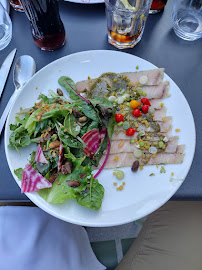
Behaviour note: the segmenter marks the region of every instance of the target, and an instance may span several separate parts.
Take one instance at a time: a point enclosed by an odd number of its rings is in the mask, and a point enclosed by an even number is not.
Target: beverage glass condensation
[[[14,10],[22,12],[24,12],[23,8],[19,0],[10,0],[10,4],[14,9]]]
[[[166,5],[167,1],[168,0],[153,0],[150,8],[149,14],[155,14],[162,11]]]
[[[181,38],[185,40],[192,41],[196,40],[202,37],[202,1],[200,0],[175,0],[173,7],[172,14],[172,18],[173,28],[176,35]]]
[[[120,49],[132,48],[141,40],[149,11],[151,4],[151,0],[133,0],[130,3],[126,0],[105,0],[105,8],[107,20],[108,38],[108,42],[114,46]]]
[[[63,46],[65,42],[66,37],[65,30],[64,26],[60,17],[59,11],[58,0],[20,0],[24,10],[31,24],[31,29],[33,38],[36,45],[43,50],[49,51],[53,51]]]
[[[0,4],[0,50],[2,50],[10,43],[12,36],[12,23],[8,13],[7,12],[1,3]]]

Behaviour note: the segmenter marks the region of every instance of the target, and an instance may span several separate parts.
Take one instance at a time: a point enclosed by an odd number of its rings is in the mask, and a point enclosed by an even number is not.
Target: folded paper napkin
[[[0,2],[7,11],[9,14],[10,8],[10,6],[9,1],[5,0],[0,0]]]
[[[85,229],[81,226],[71,224],[55,218],[36,207],[0,206],[0,269],[5,270],[35,270],[44,269],[53,270],[57,269],[62,270],[102,270],[107,269],[100,263],[99,263],[93,252]]]

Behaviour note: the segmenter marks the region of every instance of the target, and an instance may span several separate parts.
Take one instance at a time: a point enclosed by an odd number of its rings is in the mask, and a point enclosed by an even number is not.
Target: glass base
[[[115,47],[119,49],[125,49],[132,48],[141,40],[141,36],[138,37],[138,39],[130,42],[124,43],[119,42],[113,39],[110,35],[109,33],[108,35],[108,42]]]
[[[198,38],[202,38],[202,34],[201,32],[201,36],[190,35],[190,33],[186,33],[182,31],[179,30],[181,29],[177,29],[173,28],[176,35],[182,39],[186,40],[187,41],[194,41],[200,39]]]
[[[156,14],[162,11],[163,11],[163,9],[155,10],[151,10],[150,8],[149,13],[150,14]]]

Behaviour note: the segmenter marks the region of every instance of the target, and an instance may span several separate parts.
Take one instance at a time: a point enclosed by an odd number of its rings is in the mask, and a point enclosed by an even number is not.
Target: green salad
[[[50,97],[40,94],[39,100],[33,107],[26,109],[21,109],[16,116],[16,122],[10,125],[11,134],[9,140],[8,148],[15,148],[20,154],[20,148],[25,147],[33,143],[37,144],[36,150],[31,153],[29,163],[23,168],[18,168],[15,172],[18,178],[22,179],[21,188],[21,192],[28,192],[37,191],[40,196],[45,200],[50,203],[58,204],[67,199],[75,199],[78,204],[94,210],[98,210],[102,203],[102,199],[104,195],[104,188],[96,178],[103,166],[94,177],[93,172],[93,168],[97,166],[104,150],[108,148],[108,153],[110,146],[110,139],[113,133],[115,122],[115,109],[110,101],[104,98],[95,98],[87,100],[75,91],[76,88],[73,80],[68,77],[62,76],[58,81],[62,89],[66,90],[70,96],[71,100],[64,97],[61,89],[57,89],[57,94],[49,89]]]

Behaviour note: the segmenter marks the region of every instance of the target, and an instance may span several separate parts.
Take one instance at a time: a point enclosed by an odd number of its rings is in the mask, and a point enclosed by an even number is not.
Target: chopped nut
[[[119,157],[117,156],[115,156],[114,159],[114,161],[118,161]]]
[[[68,185],[69,186],[73,188],[75,188],[79,186],[80,184],[81,183],[77,180],[73,180],[75,181],[67,181]]]
[[[82,180],[86,175],[85,173],[84,173],[82,173],[79,175]]]
[[[49,148],[51,148],[52,149],[60,146],[60,142],[57,140],[55,141],[54,141],[49,144]]]
[[[57,88],[57,93],[59,96],[63,96],[63,93],[61,89]]]
[[[124,145],[124,141],[121,141],[118,146],[120,148]]]
[[[83,123],[87,121],[87,117],[85,116],[81,117],[77,120],[81,123]]]

